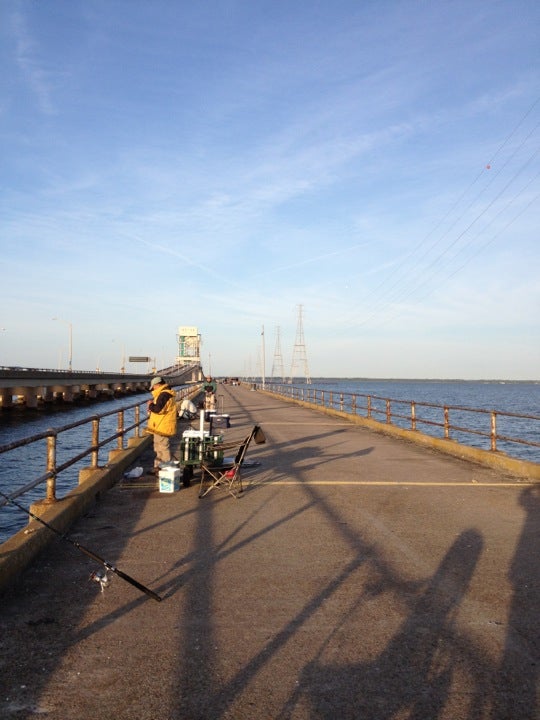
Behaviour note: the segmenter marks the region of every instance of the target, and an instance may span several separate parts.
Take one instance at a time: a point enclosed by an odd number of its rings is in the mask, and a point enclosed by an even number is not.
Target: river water
[[[369,394],[409,401],[426,402],[442,405],[464,406],[472,408],[510,412],[533,415],[540,415],[540,382],[478,381],[410,380],[384,380],[338,379],[312,379],[313,387],[331,389],[342,392]]]
[[[311,385],[301,385],[306,391],[316,388],[327,392],[356,394],[360,414],[364,396],[369,395],[401,401],[454,406],[540,416],[540,382],[512,382],[376,380],[326,378],[313,378]],[[5,445],[22,438],[66,425],[81,419],[111,411],[116,413],[100,422],[100,438],[108,437],[116,431],[117,411],[139,402],[145,402],[148,396],[143,394],[65,409],[64,405],[35,410],[14,409],[0,412],[0,445]],[[46,471],[46,445],[44,440],[0,455],[0,491],[12,492]],[[57,463],[91,445],[91,424],[61,434],[58,444]],[[498,433],[540,442],[540,421],[516,420],[507,425],[502,417],[498,422]],[[5,505],[0,508],[0,542],[27,524],[27,516],[16,507]],[[90,458],[86,458],[77,465],[62,473],[57,483],[57,496],[61,497],[77,485],[79,469],[89,465]],[[501,442],[498,448],[512,456],[540,463],[540,449]],[[489,416],[467,414],[467,428],[475,422],[485,431],[489,431]],[[440,422],[442,418],[440,409],[419,407],[417,414]],[[44,485],[19,499],[26,506],[45,495]],[[486,447],[486,439],[469,435],[454,438],[470,445]],[[417,428],[422,432],[441,436],[441,429],[421,425]],[[116,446],[116,440],[100,451],[100,464],[104,463],[109,450]],[[451,412],[452,424],[460,424],[460,413]],[[392,418],[396,425],[410,427],[409,421]],[[131,424],[133,411],[126,411],[125,424]],[[407,414],[407,405],[402,405],[395,412]],[[384,421],[383,416],[376,416],[378,420]],[[379,402],[379,407],[384,408],[384,403]]]
[[[55,405],[34,410],[14,407],[0,412],[0,447],[4,445],[85,419],[113,411],[113,414],[100,421],[100,441],[117,432],[118,411],[138,403],[145,403],[149,397],[147,392],[116,399],[90,402],[81,406],[67,407],[63,405]],[[47,450],[46,439],[0,454],[0,489],[5,493],[11,493],[45,473],[47,461]],[[92,433],[92,422],[59,434],[57,442],[56,462],[57,466],[83,451],[91,445]],[[27,524],[29,518],[20,509],[12,505],[0,506],[0,543]],[[78,484],[79,470],[90,465],[92,459],[88,456],[60,474],[57,480],[57,497],[61,498]],[[45,483],[21,496],[16,500],[27,507],[32,503],[46,496]],[[99,450],[99,464],[106,464],[109,451],[117,447],[117,440],[115,439]],[[125,410],[124,426],[134,423],[134,410]],[[146,407],[141,410],[141,418],[145,416]],[[134,435],[132,430],[127,436]]]
[[[358,415],[367,416],[367,396],[392,399],[392,404],[392,423],[410,430],[410,405],[413,400],[417,405],[417,417],[440,424],[444,422],[443,409],[422,406],[421,403],[534,416],[540,417],[540,382],[412,380],[388,380],[313,378],[311,385],[293,384],[304,389],[305,399],[309,399],[307,393],[314,388],[325,391],[325,395],[335,392],[334,403],[336,408],[341,393],[357,395]],[[530,442],[540,442],[540,420],[505,417],[497,415],[497,433],[508,437],[525,439]],[[473,413],[450,410],[451,425],[469,428],[490,434],[490,415],[485,413]],[[533,462],[540,462],[540,448],[500,440],[497,444],[497,449],[517,458]],[[488,450],[490,446],[489,438],[462,432],[451,432],[451,438],[462,443]],[[419,422],[416,429],[425,434],[442,437],[442,427]],[[385,404],[383,400],[372,399],[372,406],[378,410],[372,418],[384,423]],[[397,413],[408,417],[399,418]]]

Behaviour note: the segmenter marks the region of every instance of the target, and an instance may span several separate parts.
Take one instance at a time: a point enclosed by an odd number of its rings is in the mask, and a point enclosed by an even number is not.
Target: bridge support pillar
[[[97,388],[95,385],[82,385],[80,389],[80,392],[86,397],[90,399],[94,399],[96,398],[98,393]]]
[[[37,408],[38,403],[37,392],[37,388],[26,388],[24,394],[24,402],[27,408],[33,408],[31,409]]]
[[[52,403],[54,400],[54,393],[52,389],[46,387],[45,389],[44,387],[42,398],[44,403]]]
[[[13,406],[13,392],[12,388],[2,388],[0,396],[2,408],[9,408]]]

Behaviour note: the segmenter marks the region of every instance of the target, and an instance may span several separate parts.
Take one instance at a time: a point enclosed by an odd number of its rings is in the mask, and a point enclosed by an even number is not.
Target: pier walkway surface
[[[365,429],[348,422],[244,387],[220,386],[225,412],[232,416],[226,439],[242,438],[258,422],[268,437],[265,445],[250,445],[247,458],[255,462],[244,472],[245,492],[239,501],[217,490],[198,500],[198,483],[172,494],[159,493],[151,476],[114,486],[74,528],[69,536],[164,597],[159,603],[116,576],[104,592],[88,578],[97,565],[59,537],[1,598],[0,717],[102,720],[386,719],[495,720],[539,718],[540,626],[540,495],[538,486]],[[150,468],[152,453],[140,458]]]

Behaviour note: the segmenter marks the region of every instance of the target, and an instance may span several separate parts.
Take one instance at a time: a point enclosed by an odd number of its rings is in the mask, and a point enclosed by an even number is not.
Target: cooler
[[[212,414],[210,417],[211,428],[230,428],[230,416],[227,414]]]
[[[209,431],[203,431],[190,429],[183,432],[181,444],[181,455],[183,464],[196,464],[200,462],[200,449],[201,439],[207,439],[209,436]]]
[[[181,444],[182,465],[198,465],[203,459],[207,461],[209,460],[218,465],[223,459],[223,451],[213,447],[215,445],[221,443],[223,439],[223,435],[210,435],[210,431],[190,430],[186,430],[183,434]],[[213,449],[208,449],[210,445]]]

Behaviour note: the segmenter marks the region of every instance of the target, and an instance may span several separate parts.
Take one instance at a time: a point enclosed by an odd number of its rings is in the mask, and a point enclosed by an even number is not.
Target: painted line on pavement
[[[315,422],[293,421],[265,421],[261,423],[261,428],[263,424],[264,427],[271,426],[285,425],[286,426],[331,426],[333,427],[337,425],[341,426],[352,427],[356,427],[350,422]]]
[[[531,481],[501,482],[488,483],[484,482],[411,482],[404,481],[402,482],[390,481],[321,481],[281,480],[263,480],[261,481],[253,481],[249,484],[266,485],[266,484],[279,485],[310,485],[333,486],[360,486],[367,487],[371,486],[380,487],[380,486],[389,487],[393,486],[398,487],[406,486],[409,487],[529,487],[540,486],[538,482]]]

